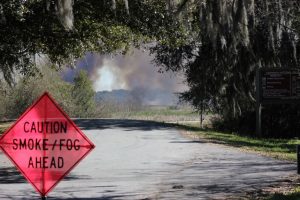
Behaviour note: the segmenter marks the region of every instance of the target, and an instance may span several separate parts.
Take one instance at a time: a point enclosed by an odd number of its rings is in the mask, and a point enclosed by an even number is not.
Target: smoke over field
[[[91,54],[87,54],[85,58],[77,62],[77,68],[74,70],[68,69],[64,74],[64,79],[68,81],[72,81],[74,76],[78,70],[83,69],[87,70],[90,78],[93,82],[94,88],[97,91],[127,90],[138,99],[142,101],[143,104],[160,105],[173,105],[177,100],[175,93],[184,91],[186,87],[183,83],[183,78],[177,74],[169,73],[158,73],[158,69],[152,62],[152,57],[148,55],[148,52],[144,52],[140,50],[135,50],[126,55],[119,55],[115,56]]]

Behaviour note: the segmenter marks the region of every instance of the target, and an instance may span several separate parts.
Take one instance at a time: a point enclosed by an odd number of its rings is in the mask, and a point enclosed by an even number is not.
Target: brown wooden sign
[[[270,68],[268,69],[256,69],[256,100],[257,98],[256,105],[256,132],[258,136],[262,135],[261,129],[262,117],[261,119],[262,109],[262,104],[300,104],[300,69],[284,68]]]
[[[260,101],[263,103],[284,102],[282,103],[287,102],[299,101],[300,99],[300,70],[296,69],[265,69],[260,71]]]

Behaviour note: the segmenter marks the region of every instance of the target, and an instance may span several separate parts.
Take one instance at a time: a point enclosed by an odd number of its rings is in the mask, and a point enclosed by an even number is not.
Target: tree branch
[[[179,6],[175,14],[178,15],[179,15],[186,6],[187,4],[190,0],[183,0]]]

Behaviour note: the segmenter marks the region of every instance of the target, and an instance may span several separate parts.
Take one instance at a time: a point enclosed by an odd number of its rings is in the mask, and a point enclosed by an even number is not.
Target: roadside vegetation
[[[166,122],[171,122],[190,121],[194,121],[199,120],[199,116],[197,112],[194,112],[192,108],[190,107],[170,106],[148,106],[144,109],[139,111],[133,112],[131,116],[129,118],[145,120],[150,120]]]
[[[299,200],[300,198],[300,188],[299,186],[295,188],[291,191],[284,194],[280,193],[276,193],[262,200]]]
[[[201,129],[198,124],[192,123],[185,123],[181,124],[177,124],[176,126],[185,132],[187,135],[192,137],[206,140],[212,143],[220,144],[239,148],[243,150],[256,152],[260,154],[273,157],[279,159],[292,161],[296,161],[296,145],[300,144],[300,140],[297,138],[286,139],[270,138],[260,138],[253,136],[245,135],[241,135],[234,133],[228,132],[216,131],[212,129]]]
[[[63,80],[60,75],[61,71],[51,70],[47,64],[40,66],[40,77],[17,77],[18,81],[13,85],[9,85],[6,83],[0,81],[0,120],[4,121],[17,118],[40,96],[47,90],[55,99],[62,108],[67,113],[72,117],[93,117],[95,106],[94,97],[95,93],[92,87],[92,83],[89,79],[87,73],[84,71],[80,71],[76,74],[72,84]]]
[[[300,198],[300,189],[299,187],[297,188],[292,192],[287,194],[275,194],[271,197],[266,200],[283,200],[281,199],[290,200],[299,200]]]
[[[12,122],[3,122],[1,123],[0,124],[0,134],[4,133],[6,130],[7,129],[10,127],[11,123]]]
[[[246,135],[242,135],[235,133],[229,132],[219,131],[209,128],[204,128],[206,129],[199,128],[199,125],[195,123],[184,123],[184,122],[173,125],[183,131],[183,134],[187,136],[196,140],[200,139],[211,143],[216,144],[224,145],[230,147],[238,148],[243,151],[254,152],[265,156],[269,156],[277,159],[290,161],[294,162],[297,161],[296,150],[296,145],[300,143],[300,139],[298,138],[283,139],[273,138],[259,138],[254,136]],[[281,189],[275,193],[271,191],[267,192],[263,194],[258,194],[255,199],[260,200],[300,200],[300,188],[297,180],[295,180],[290,183],[292,185],[288,188]],[[253,197],[249,197],[249,199],[253,199]]]

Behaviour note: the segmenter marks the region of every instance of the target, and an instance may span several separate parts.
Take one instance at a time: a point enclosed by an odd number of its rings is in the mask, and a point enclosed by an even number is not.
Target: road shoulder
[[[269,149],[265,147],[263,142],[266,141],[265,139],[260,143],[257,138],[253,138],[252,141],[249,141],[249,137],[237,136],[232,140],[232,134],[224,133],[219,133],[209,130],[208,131],[195,127],[195,125],[183,124],[175,124],[174,126],[178,129],[183,136],[192,140],[193,141],[204,141],[213,145],[220,146],[224,148],[235,149],[242,152],[254,154],[261,156],[269,157],[296,165],[296,151],[295,153],[296,145],[299,140],[273,140],[273,145]],[[293,200],[296,199],[300,199],[300,194],[299,190],[300,178],[296,175],[291,173],[291,175],[284,177],[281,181],[273,183],[266,187],[259,188],[256,190],[249,192],[241,193],[237,196],[237,195],[225,197],[232,199],[249,199],[266,200],[289,199]],[[289,143],[286,146],[290,149],[280,149],[284,147],[283,142]],[[275,148],[277,144],[280,148]],[[294,149],[290,148],[294,145]],[[245,141],[248,141],[248,146],[247,144]],[[224,137],[229,137],[225,139]]]

